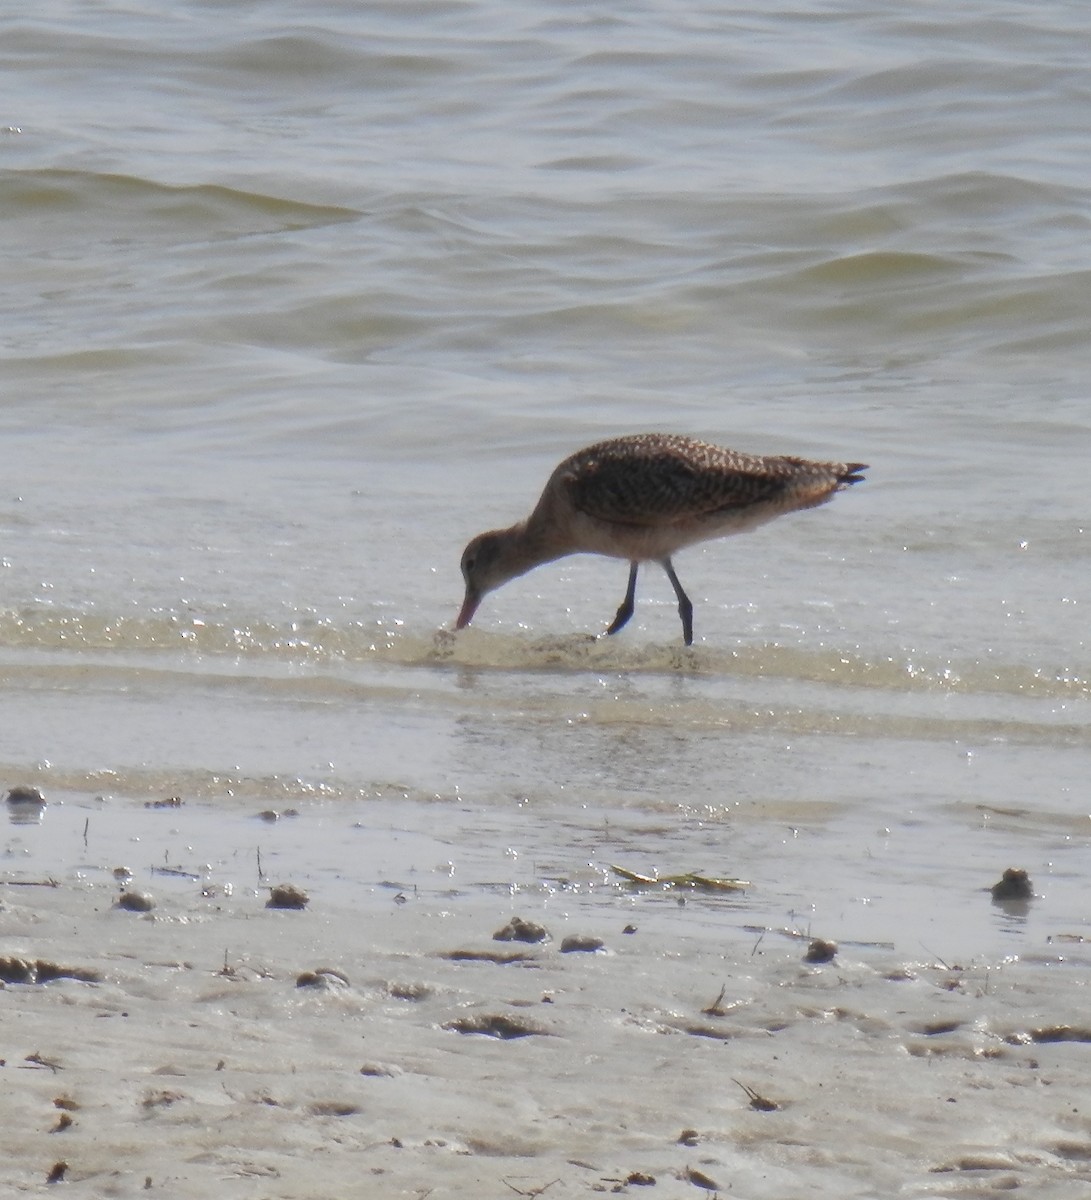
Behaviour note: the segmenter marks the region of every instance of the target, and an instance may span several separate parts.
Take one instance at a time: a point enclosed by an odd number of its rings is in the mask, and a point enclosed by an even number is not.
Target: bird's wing
[[[661,450],[645,455],[600,453],[577,463],[566,474],[564,481],[575,509],[600,520],[629,525],[652,525],[699,518],[772,499],[785,490],[787,473],[777,460],[724,452],[715,460],[701,463],[684,454]]]

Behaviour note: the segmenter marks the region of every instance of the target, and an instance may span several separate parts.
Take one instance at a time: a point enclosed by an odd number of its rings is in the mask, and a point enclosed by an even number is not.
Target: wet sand
[[[576,844],[566,874],[525,828],[526,852],[505,844],[502,819],[443,805],[306,806],[275,821],[192,803],[155,810],[130,800],[67,798],[36,824],[8,825],[0,897],[0,949],[8,979],[19,973],[12,960],[71,968],[94,978],[5,983],[0,1175],[14,1192],[39,1193],[53,1172],[70,1196],[252,1197],[574,1195],[911,1196],[1084,1196],[1091,1173],[1091,1112],[1085,1101],[1091,1030],[1086,1001],[1091,949],[1062,923],[1017,954],[980,953],[945,961],[920,949],[912,904],[883,940],[841,940],[829,961],[806,962],[811,935],[836,930],[767,920],[760,880],[744,893],[628,884]],[[598,848],[638,869],[637,838],[656,834],[644,821]],[[493,939],[514,915],[546,927],[549,939],[536,943]],[[310,898],[299,910],[267,907],[272,883],[298,885]],[[122,888],[151,897],[151,911],[127,911],[116,904]],[[967,893],[990,921],[997,910],[987,890]],[[562,950],[567,937],[601,940],[597,951]],[[481,828],[479,847],[463,851],[467,823]],[[1048,929],[1050,892],[1031,901]]]

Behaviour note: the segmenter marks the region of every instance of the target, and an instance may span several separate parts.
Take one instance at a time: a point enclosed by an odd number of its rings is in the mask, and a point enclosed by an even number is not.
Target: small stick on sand
[[[537,1197],[541,1195],[549,1188],[561,1180],[558,1178],[537,1188],[529,1190],[523,1190],[516,1187],[507,1180],[503,1178],[502,1182],[517,1194],[526,1197]]]
[[[35,1052],[25,1057],[24,1062],[28,1063],[34,1066],[46,1067],[55,1073],[62,1069],[60,1063],[45,1058],[39,1052]]]
[[[716,999],[708,1006],[701,1010],[704,1015],[715,1016],[721,1016],[725,1015],[725,1011],[722,1006],[722,1002],[726,994],[726,985],[722,985],[719,993]]]
[[[731,1080],[746,1093],[749,1099],[751,1108],[757,1111],[777,1111],[781,1107],[776,1102],[762,1096],[752,1088],[736,1079]]]

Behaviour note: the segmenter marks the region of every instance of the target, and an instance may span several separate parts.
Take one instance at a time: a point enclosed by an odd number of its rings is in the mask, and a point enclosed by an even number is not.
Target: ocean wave
[[[1072,671],[993,660],[948,658],[902,651],[886,654],[833,645],[799,646],[772,642],[726,647],[633,644],[590,634],[538,637],[470,630],[457,635],[446,629],[431,632],[408,629],[399,621],[337,623],[305,618],[281,624],[266,620],[199,617],[187,612],[131,616],[30,609],[0,611],[0,663],[32,665],[25,652],[46,652],[51,669],[76,660],[83,669],[96,660],[106,670],[134,661],[173,659],[175,670],[192,674],[222,675],[225,664],[245,663],[260,676],[264,662],[272,673],[294,668],[370,665],[399,671],[419,668],[469,670],[502,674],[603,672],[641,677],[679,675],[707,679],[761,680],[923,696],[941,694],[1064,700],[1091,699],[1091,678]]]
[[[96,236],[96,221],[103,223],[99,232],[124,240],[128,238],[154,239],[156,231],[176,242],[187,230],[206,239],[311,227],[359,219],[358,211],[336,206],[315,204],[275,195],[214,184],[172,185],[136,175],[49,168],[36,170],[9,170],[0,172],[0,203],[10,220],[24,215],[38,222],[56,220],[59,227],[86,241]],[[131,214],[127,225],[122,213]]]

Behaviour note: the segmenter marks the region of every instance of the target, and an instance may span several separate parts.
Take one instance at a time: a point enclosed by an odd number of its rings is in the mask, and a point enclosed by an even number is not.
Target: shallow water
[[[607,876],[613,855],[641,873],[705,870],[752,881],[740,903],[644,898],[664,931],[685,927],[703,972],[727,923],[740,973],[758,928],[789,928],[884,947],[891,961],[1024,962],[1027,1003],[1049,1008],[1050,937],[1087,931],[1079,893],[1091,848],[1088,611],[1089,138],[1082,6],[1012,3],[984,14],[820,1],[787,8],[445,4],[206,5],[191,0],[164,11],[74,3],[0,19],[0,371],[0,432],[6,451],[0,510],[0,783],[36,785],[69,808],[140,823],[143,801],[179,793],[199,812],[206,846],[237,843],[256,809],[301,806],[309,834],[283,847],[283,865],[349,909],[383,878],[345,828],[370,828],[379,864],[455,864],[461,920],[488,923],[505,888],[543,903],[566,880],[593,910],[633,904]],[[460,549],[472,534],[526,514],[557,459],[597,437],[669,429],[752,450],[871,462],[868,481],[827,506],[680,556],[676,567],[695,603],[696,646],[684,650],[670,586],[655,568],[642,572],[635,618],[618,638],[599,639],[625,588],[621,563],[569,558],[489,595],[470,629],[454,637]],[[846,1143],[829,1194],[890,1194],[892,1181],[870,1151]],[[1017,921],[983,893],[1009,864],[1027,868],[1040,896]],[[824,1166],[793,1161],[764,1194],[819,1194]],[[1060,1195],[1082,1160],[1049,1154],[1033,1176],[1037,1194]],[[888,1115],[886,1135],[924,1138],[933,1121],[916,1091],[911,1114]],[[29,848],[67,878],[76,861],[47,839]],[[602,1081],[604,1105],[629,1094],[622,1076]],[[883,1070],[861,1094],[882,1113]],[[919,1179],[905,1194],[948,1194]],[[1084,987],[1084,960],[1065,979]]]

